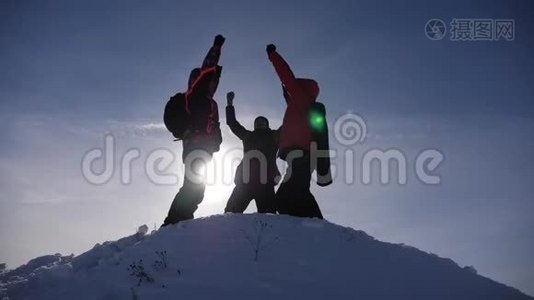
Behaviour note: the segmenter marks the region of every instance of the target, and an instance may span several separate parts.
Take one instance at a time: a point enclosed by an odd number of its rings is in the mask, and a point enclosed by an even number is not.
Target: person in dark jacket
[[[227,95],[226,120],[231,130],[243,143],[244,156],[237,169],[234,181],[236,185],[226,205],[225,212],[239,213],[243,213],[253,198],[254,199],[259,213],[276,213],[274,202],[275,193],[274,188],[280,176],[276,163],[276,156],[278,148],[278,142],[279,130],[270,130],[268,119],[262,116],[257,117],[254,122],[254,130],[250,131],[246,129],[237,121],[233,104],[234,93],[230,91]]]
[[[217,104],[213,98],[218,85],[222,67],[218,65],[222,46],[225,40],[222,35],[216,35],[213,44],[203,62],[202,67],[193,69],[190,74],[188,84],[188,89],[185,95],[188,118],[188,125],[183,138],[183,150],[182,157],[185,167],[184,181],[182,187],[174,198],[167,216],[164,221],[163,226],[176,223],[183,220],[192,219],[196,210],[203,199],[205,189],[204,176],[201,170],[212,157],[213,153],[218,152],[222,141]]]
[[[314,197],[310,191],[311,176],[314,169],[312,158],[310,151],[313,140],[313,133],[308,120],[310,106],[314,104],[319,93],[319,88],[317,82],[310,79],[296,78],[287,63],[278,53],[274,44],[269,44],[266,49],[268,56],[281,80],[287,105],[282,124],[279,143],[279,156],[287,162],[286,173],[279,188],[276,193],[275,201],[278,213],[302,217],[323,218],[321,211]]]

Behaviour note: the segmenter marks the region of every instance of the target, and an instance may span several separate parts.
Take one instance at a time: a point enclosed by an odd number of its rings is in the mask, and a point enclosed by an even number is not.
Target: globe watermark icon
[[[84,154],[81,161],[81,172],[86,181],[95,185],[102,185],[107,183],[118,174],[121,184],[127,185],[132,182],[134,168],[140,168],[149,181],[157,185],[177,185],[181,177],[188,176],[187,180],[200,181],[208,185],[218,184],[231,185],[234,181],[236,165],[241,162],[243,168],[239,174],[246,183],[251,175],[266,180],[269,171],[268,160],[262,152],[253,150],[241,155],[243,151],[240,146],[224,148],[214,157],[201,149],[190,152],[182,161],[182,154],[165,147],[156,148],[144,153],[138,148],[132,147],[120,154],[117,153],[117,140],[113,134],[105,134],[102,147],[95,147]],[[433,148],[421,149],[415,159],[408,159],[408,155],[399,147],[389,147],[385,149],[373,148],[361,152],[360,146],[365,142],[368,135],[368,127],[364,118],[354,113],[347,113],[340,116],[335,120],[331,137],[337,144],[328,150],[320,150],[314,141],[310,146],[311,159],[310,168],[315,168],[319,159],[330,157],[333,180],[350,185],[356,183],[358,177],[363,185],[372,184],[374,178],[378,178],[381,185],[393,183],[404,186],[408,181],[408,169],[415,169],[415,177],[419,182],[429,185],[441,184],[441,176],[435,173],[446,157],[438,150]],[[291,160],[301,158],[305,153],[300,150],[291,152],[285,159],[288,164]],[[185,162],[185,168],[171,168],[176,165],[183,166]],[[97,162],[102,166],[98,170],[94,167]],[[410,167],[408,161],[413,161],[414,165]],[[359,170],[360,176],[354,176]],[[192,163],[199,160],[203,163]],[[285,179],[292,174],[286,174]]]

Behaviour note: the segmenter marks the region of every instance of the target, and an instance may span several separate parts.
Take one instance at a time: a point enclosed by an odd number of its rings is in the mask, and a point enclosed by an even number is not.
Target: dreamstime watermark
[[[498,40],[513,41],[515,38],[515,19],[494,19],[472,18],[453,18],[449,24],[450,41],[500,41]],[[442,19],[431,19],[426,22],[424,29],[425,34],[428,39],[436,41],[445,38],[447,31],[447,25]]]
[[[242,157],[242,147],[222,148],[214,159],[204,150],[196,150],[186,155],[182,165],[182,157],[175,151],[165,148],[155,148],[143,155],[139,148],[131,148],[117,156],[117,141],[113,134],[105,134],[103,147],[92,148],[84,154],[81,161],[81,173],[90,184],[101,185],[109,183],[118,172],[121,184],[127,185],[132,182],[134,167],[140,168],[138,160],[142,160],[143,173],[149,181],[157,185],[178,185],[180,173],[192,181],[199,181],[208,185],[219,183],[230,185],[234,182],[236,166],[241,162],[239,175],[245,183],[253,176],[266,183],[270,169],[267,158],[260,151],[249,151]],[[436,173],[445,157],[439,150],[431,148],[422,149],[413,161],[413,165],[409,165],[407,156],[399,147],[390,147],[386,149],[372,148],[357,156],[358,150],[367,138],[368,132],[365,119],[355,113],[347,113],[336,119],[333,129],[333,139],[340,145],[327,150],[319,150],[316,143],[311,144],[310,168],[315,168],[318,161],[326,157],[331,157],[332,176],[335,182],[341,180],[346,184],[355,184],[358,177],[363,185],[370,185],[374,178],[379,178],[380,183],[384,185],[395,182],[400,185],[407,185],[409,169],[413,168],[416,179],[423,184],[434,185],[441,183],[441,176]],[[286,159],[287,163],[304,156],[303,151],[290,152]],[[173,167],[177,162],[181,169],[177,170]],[[95,163],[100,163],[101,168],[95,168]],[[358,169],[361,176],[355,176]],[[286,174],[285,179],[292,175]]]

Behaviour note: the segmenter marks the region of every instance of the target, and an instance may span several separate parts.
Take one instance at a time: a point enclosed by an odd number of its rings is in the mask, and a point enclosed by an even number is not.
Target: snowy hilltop
[[[149,234],[145,225],[135,234],[117,241],[98,244],[92,249],[78,256],[49,255],[37,258],[14,270],[0,272],[0,299],[238,299],[465,299],[534,299],[517,290],[476,274],[472,267],[461,267],[452,261],[403,245],[381,242],[362,232],[336,225],[323,220],[259,214],[237,215],[230,214],[187,221],[160,229]]]

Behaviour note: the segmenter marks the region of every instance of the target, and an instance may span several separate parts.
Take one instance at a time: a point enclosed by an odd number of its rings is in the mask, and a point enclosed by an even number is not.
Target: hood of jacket
[[[308,95],[314,99],[318,97],[320,89],[316,81],[311,79],[301,78],[297,78],[297,81],[299,85],[306,93]]]

